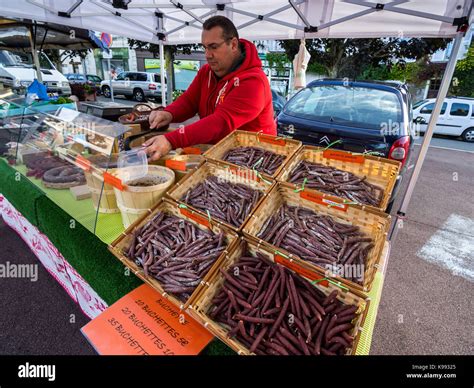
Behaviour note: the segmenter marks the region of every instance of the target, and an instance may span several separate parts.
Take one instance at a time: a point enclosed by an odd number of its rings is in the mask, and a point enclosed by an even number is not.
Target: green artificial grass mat
[[[0,186],[1,192],[12,204],[16,209],[20,211],[25,218],[33,225],[38,226],[38,221],[36,215],[36,200],[44,196],[44,193],[32,184],[29,179],[16,171],[10,166],[6,160],[0,158]]]
[[[46,188],[42,183],[41,179],[37,179],[32,177],[26,178],[27,167],[23,165],[11,166],[25,176],[22,178],[28,180],[34,185],[52,201],[88,230],[97,235],[98,238],[107,244],[112,243],[124,230],[120,213],[112,213],[110,214],[98,213],[94,208],[92,199],[76,200],[71,194],[69,189],[56,189]]]

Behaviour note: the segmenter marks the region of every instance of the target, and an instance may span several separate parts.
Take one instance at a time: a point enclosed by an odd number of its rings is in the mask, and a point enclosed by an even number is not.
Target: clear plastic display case
[[[119,208],[116,200],[115,191],[124,189],[121,181],[113,172],[118,168],[118,139],[131,129],[119,123],[106,120],[61,106],[52,112],[42,112],[31,106],[23,108],[21,120],[29,125],[21,126],[16,149],[14,167],[38,187],[55,203],[69,214],[74,219],[107,243],[112,242],[124,229]],[[73,223],[64,227],[70,227]]]

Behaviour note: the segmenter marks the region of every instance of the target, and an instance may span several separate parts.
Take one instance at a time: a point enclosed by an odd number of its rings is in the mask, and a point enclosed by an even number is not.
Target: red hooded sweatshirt
[[[271,90],[266,76],[261,67],[261,63],[255,45],[245,39],[239,39],[245,51],[245,58],[243,62],[238,68],[222,78],[218,79],[207,63],[198,72],[188,89],[174,102],[164,109],[173,115],[173,122],[183,122],[198,113],[201,120],[164,135],[175,149],[200,144],[215,144],[235,129],[257,132],[261,131],[266,134],[276,135],[276,128],[273,111]]]

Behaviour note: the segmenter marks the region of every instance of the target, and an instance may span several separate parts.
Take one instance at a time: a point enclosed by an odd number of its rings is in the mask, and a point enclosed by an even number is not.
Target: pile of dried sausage
[[[181,218],[159,211],[153,218],[136,231],[126,254],[129,259],[134,260],[136,264],[144,268],[144,272],[147,276],[151,275],[160,282],[165,291],[175,295],[183,302],[187,300],[214,263],[226,247],[227,243],[223,233],[216,234],[210,231],[200,229],[193,224]]]
[[[221,274],[225,279],[222,286],[213,299],[209,314],[212,319],[229,327],[228,337],[234,337],[251,351],[258,355],[343,355],[352,344],[354,339],[351,333],[354,327],[353,322],[357,315],[357,306],[343,304],[337,299],[338,291],[335,290],[327,296],[306,280],[280,265],[271,262],[259,252],[255,258],[247,252],[235,264],[230,266],[227,271],[221,270]]]
[[[368,182],[365,176],[361,178],[349,172],[337,169],[332,167],[317,163],[301,161],[291,173],[289,179],[290,183],[302,185],[304,183],[305,187],[310,188],[326,193],[340,197],[362,204],[375,206],[379,206],[382,200],[384,192],[382,188]]]
[[[336,222],[332,217],[325,215],[320,215],[306,208],[283,205],[278,212],[268,219],[257,236],[262,239],[276,246],[281,247],[305,260],[325,268],[340,265],[344,266],[354,264],[365,267],[368,254],[374,245],[372,239],[361,232],[359,227]],[[361,277],[354,276],[350,277],[344,273],[344,277],[360,284],[363,283]]]

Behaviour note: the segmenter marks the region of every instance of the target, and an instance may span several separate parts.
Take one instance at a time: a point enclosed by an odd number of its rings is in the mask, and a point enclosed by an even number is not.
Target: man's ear
[[[231,42],[232,48],[233,50],[237,50],[239,45],[239,40],[235,37],[233,37]]]

